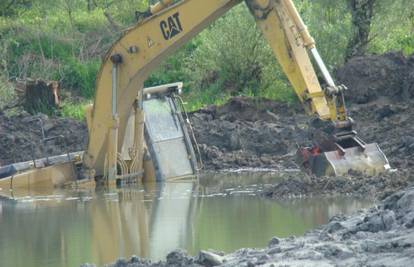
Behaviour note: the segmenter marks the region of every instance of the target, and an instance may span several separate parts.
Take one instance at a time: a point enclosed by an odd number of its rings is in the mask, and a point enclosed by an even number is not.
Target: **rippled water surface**
[[[347,198],[319,199],[315,198],[303,200],[277,201],[264,199],[259,196],[264,184],[273,182],[275,178],[271,175],[248,174],[250,175],[237,174],[201,178],[199,182],[186,182],[142,185],[124,189],[65,191],[15,192],[13,200],[7,199],[0,200],[0,266],[78,266],[82,263],[91,262],[101,265],[114,261],[117,257],[128,257],[134,254],[156,260],[165,258],[166,253],[177,248],[183,248],[193,254],[199,250],[212,248],[226,252],[230,252],[243,247],[264,247],[272,236],[286,237],[292,235],[301,235],[306,231],[327,222],[330,217],[339,213],[348,213],[372,205],[372,202]]]

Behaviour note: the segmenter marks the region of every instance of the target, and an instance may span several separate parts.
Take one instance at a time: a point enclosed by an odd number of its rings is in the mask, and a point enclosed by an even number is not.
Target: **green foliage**
[[[189,94],[186,98],[191,103],[189,108],[199,107],[200,103],[215,103],[234,95],[249,95],[253,97],[264,96],[280,99],[286,98],[291,99],[291,95],[285,93],[287,86],[286,79],[282,73],[269,47],[244,4],[235,8],[217,21],[209,28],[201,33],[198,39],[199,44],[186,62],[186,70],[190,78],[189,85]],[[277,93],[284,91],[283,98]]]
[[[60,112],[62,116],[72,118],[78,120],[84,120],[85,118],[85,106],[90,103],[84,101],[80,102],[64,101],[62,105],[60,111]]]
[[[95,87],[95,83],[96,75],[99,69],[100,65],[100,61],[91,61],[83,63],[75,60],[68,60],[63,68],[61,76],[63,83],[70,88],[72,88],[80,93],[81,96],[85,98],[90,99],[94,97]]]
[[[12,85],[8,82],[6,78],[0,75],[0,110],[1,110],[15,101],[16,98],[15,91]]]
[[[184,97],[185,102],[183,103],[188,111],[194,111],[206,106],[214,104],[219,105],[226,104],[227,100],[231,98],[231,95],[227,92],[223,92],[221,87],[217,84],[212,84],[207,88],[203,90],[194,90],[190,89],[191,94],[185,94]]]
[[[0,16],[12,16],[16,15],[19,11],[21,9],[23,9],[31,7],[32,3],[32,1],[28,0],[19,0],[9,1],[4,0],[0,1]]]
[[[399,50],[402,50],[404,54],[409,55],[413,54],[414,52],[414,36],[406,34],[406,35],[401,36],[401,37],[397,42],[397,43],[400,48]]]
[[[351,15],[347,9],[347,1],[315,0],[317,1],[307,0],[297,1],[296,2],[297,7],[309,29],[310,33],[314,37],[317,47],[325,62],[331,69],[343,63],[348,40],[351,34]]]
[[[369,51],[375,53],[384,53],[390,51],[402,51],[407,55],[414,53],[414,43],[413,39],[414,23],[414,2],[409,0],[399,0],[393,1],[381,0],[377,0],[377,4],[375,7],[376,14],[372,23],[370,40]]]
[[[150,76],[146,81],[144,86],[153,86],[163,84],[176,82],[180,81],[185,82],[185,86],[187,86],[187,81],[191,79],[186,71],[185,59],[191,55],[198,45],[197,40],[193,40],[188,43],[182,48],[177,51],[174,55],[167,58]]]
[[[189,59],[187,65],[189,73],[193,78],[192,87],[205,88],[212,84],[216,84],[224,90],[233,94],[246,88],[252,88],[256,89],[260,84],[263,64],[263,60],[268,54],[263,40],[260,36],[260,32],[256,29],[253,18],[249,14],[247,9],[244,5],[237,7],[224,17],[215,22],[213,26],[200,34],[200,44]]]

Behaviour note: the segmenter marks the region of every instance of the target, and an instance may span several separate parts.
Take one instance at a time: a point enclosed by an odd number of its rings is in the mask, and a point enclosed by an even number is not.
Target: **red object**
[[[313,156],[317,156],[317,155],[321,154],[321,151],[319,147],[317,146],[312,147],[309,151]]]

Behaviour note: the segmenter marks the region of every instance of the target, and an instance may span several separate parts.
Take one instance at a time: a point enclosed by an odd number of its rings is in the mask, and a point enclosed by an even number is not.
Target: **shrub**
[[[83,97],[89,99],[93,98],[95,93],[95,85],[97,72],[99,71],[100,66],[100,62],[97,60],[85,62],[81,62],[75,59],[71,59],[66,62],[60,75],[63,84],[65,88],[71,88],[79,93]]]
[[[62,116],[72,118],[81,121],[85,119],[85,106],[90,103],[84,101],[80,102],[64,101],[61,106],[60,112]]]
[[[190,57],[186,60],[186,70],[190,78],[190,94],[186,99],[196,98],[195,103],[203,102],[208,103],[215,102],[233,95],[267,96],[276,99],[293,99],[287,80],[281,70],[270,48],[266,42],[246,6],[242,4],[232,10],[225,16],[217,21],[210,27],[199,35],[199,44]],[[283,92],[283,97],[278,93]]]

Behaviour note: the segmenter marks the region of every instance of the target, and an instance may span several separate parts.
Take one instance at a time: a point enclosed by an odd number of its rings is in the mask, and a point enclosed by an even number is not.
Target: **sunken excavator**
[[[192,133],[187,131],[186,120],[181,113],[180,102],[176,94],[182,87],[181,83],[172,84],[143,89],[144,82],[150,73],[166,58],[213,22],[243,0],[161,0],[143,13],[137,13],[137,24],[124,32],[121,38],[113,44],[105,57],[96,81],[96,94],[94,104],[87,108],[87,121],[89,134],[89,144],[84,152],[44,158],[27,163],[15,164],[7,170],[3,168],[3,181],[12,179],[11,185],[41,183],[59,184],[82,180],[89,181],[127,181],[131,179],[143,178],[147,180],[156,179],[176,179],[194,175],[197,171],[197,161],[191,140]],[[316,139],[314,147],[303,148],[298,151],[299,162],[302,167],[317,175],[341,175],[353,170],[371,174],[382,172],[389,168],[388,161],[377,144],[366,144],[358,137],[353,129],[353,120],[347,116],[343,92],[346,88],[335,84],[316,49],[314,41],[291,0],[246,0],[245,2],[274,53],[306,111],[331,125],[319,134],[315,134]],[[318,79],[312,64],[317,66],[326,84],[323,88]],[[314,58],[313,64],[309,54]]]

